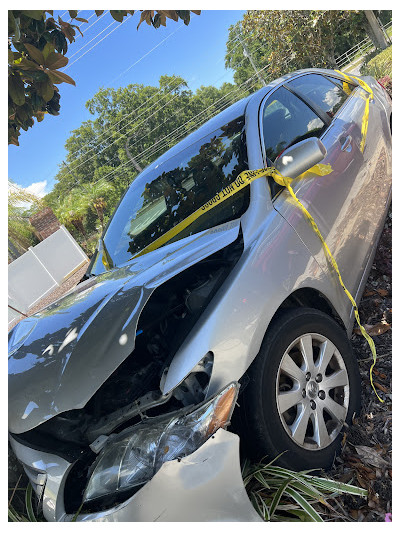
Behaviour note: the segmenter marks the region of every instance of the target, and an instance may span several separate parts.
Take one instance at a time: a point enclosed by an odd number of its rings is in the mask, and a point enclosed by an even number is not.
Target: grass
[[[384,50],[376,55],[372,59],[368,59],[361,68],[361,75],[368,75],[372,76],[377,79],[387,76],[392,77],[392,46],[390,46]]]

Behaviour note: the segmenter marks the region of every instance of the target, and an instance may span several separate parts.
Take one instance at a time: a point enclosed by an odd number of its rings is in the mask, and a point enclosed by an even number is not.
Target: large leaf
[[[69,14],[71,19],[77,18],[76,17],[78,13],[78,11],[76,10],[69,10]]]
[[[45,66],[48,68],[53,70],[61,68],[67,65],[68,61],[69,61],[68,58],[63,55],[59,53],[54,52],[50,52],[46,60],[45,61]]]
[[[23,70],[41,70],[41,67],[36,63],[25,58],[21,58],[17,65],[15,65],[16,68],[20,68]]]
[[[64,73],[56,70],[53,70],[48,72],[48,74],[53,83],[60,83],[65,82],[75,86],[76,84],[74,80],[70,77]]]
[[[53,97],[54,93],[54,88],[52,83],[46,81],[37,83],[37,91],[39,95],[43,98],[45,102],[48,102]]]
[[[126,14],[126,12],[120,11],[110,10],[110,13],[113,18],[118,22],[122,22],[124,17],[124,14]]]
[[[8,91],[11,98],[16,105],[20,106],[24,104],[25,100],[25,94],[24,85],[21,78],[19,74],[11,74],[8,79]]]
[[[44,15],[44,11],[40,10],[26,10],[21,13],[27,16],[36,20],[43,20]]]
[[[45,61],[46,61],[50,53],[51,53],[55,51],[55,47],[53,43],[51,42],[47,42],[42,51]],[[51,38],[50,35],[49,38]]]
[[[31,58],[39,64],[44,66],[45,61],[44,57],[41,51],[39,50],[34,46],[30,44],[26,43],[24,43],[24,45],[29,54]]]

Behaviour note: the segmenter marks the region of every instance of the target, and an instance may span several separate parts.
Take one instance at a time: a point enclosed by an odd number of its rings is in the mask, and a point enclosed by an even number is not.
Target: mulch
[[[329,477],[361,487],[368,491],[368,499],[351,496],[341,496],[330,502],[334,510],[329,519],[337,521],[379,522],[384,521],[387,514],[392,512],[392,329],[392,286],[391,282],[392,272],[392,214],[390,210],[381,236],[373,265],[359,307],[361,322],[369,329],[376,346],[377,361],[373,371],[373,379],[376,390],[383,402],[378,399],[373,390],[370,381],[370,369],[372,362],[372,356],[366,340],[361,335],[357,327],[354,328],[351,341],[359,362],[362,382],[362,405],[360,415],[354,422],[352,426],[347,428],[342,443],[342,453],[336,459],[333,467],[329,473]]]

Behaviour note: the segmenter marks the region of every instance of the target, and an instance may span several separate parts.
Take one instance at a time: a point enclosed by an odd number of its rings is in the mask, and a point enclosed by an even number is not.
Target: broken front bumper
[[[241,474],[239,456],[239,437],[220,428],[207,442],[192,454],[182,459],[166,462],[151,480],[129,499],[115,507],[101,512],[77,515],[76,521],[128,522],[133,521],[263,521],[254,509],[246,493]],[[74,516],[65,514],[63,495],[65,481],[72,464],[57,456],[37,451],[22,445],[10,437],[11,444],[18,459],[29,469],[46,475],[38,478],[44,480],[43,499],[43,514],[48,521],[71,521]]]

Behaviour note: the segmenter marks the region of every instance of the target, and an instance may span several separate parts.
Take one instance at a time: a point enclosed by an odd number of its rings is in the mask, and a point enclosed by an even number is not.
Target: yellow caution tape
[[[314,219],[297,197],[291,186],[293,179],[282,175],[276,168],[271,167],[264,169],[242,171],[234,181],[193,213],[131,258],[133,259],[157,249],[169,241],[189,226],[201,216],[234,195],[255,180],[261,177],[272,177],[277,184],[285,187],[295,202],[309,221],[314,231],[321,241],[325,253],[338,278],[340,284],[353,307],[354,313],[362,334],[369,344],[373,357],[373,363],[370,368],[370,381],[373,389],[379,401],[383,402],[376,390],[373,382],[372,373],[377,357],[374,341],[368,334],[361,323],[356,302],[344,284],[337,264]],[[374,93],[364,81],[337,71],[350,82],[356,81],[368,94],[362,125],[362,138],[360,149],[364,150],[369,118],[369,102]],[[302,179],[309,174],[324,176],[332,172],[331,165],[317,164],[301,175],[297,179]]]
[[[367,92],[367,96],[364,98],[366,102],[365,107],[364,114],[362,119],[361,134],[360,151],[364,152],[366,140],[368,126],[369,116],[369,108],[370,102],[373,98],[373,92],[366,82],[359,78],[355,76],[351,76],[344,73],[338,70],[334,70],[339,74],[345,78],[348,82],[357,84],[363,89]],[[351,93],[351,89],[349,88],[348,84],[343,82],[343,89],[347,94]],[[345,89],[345,85],[347,85],[347,90]]]

